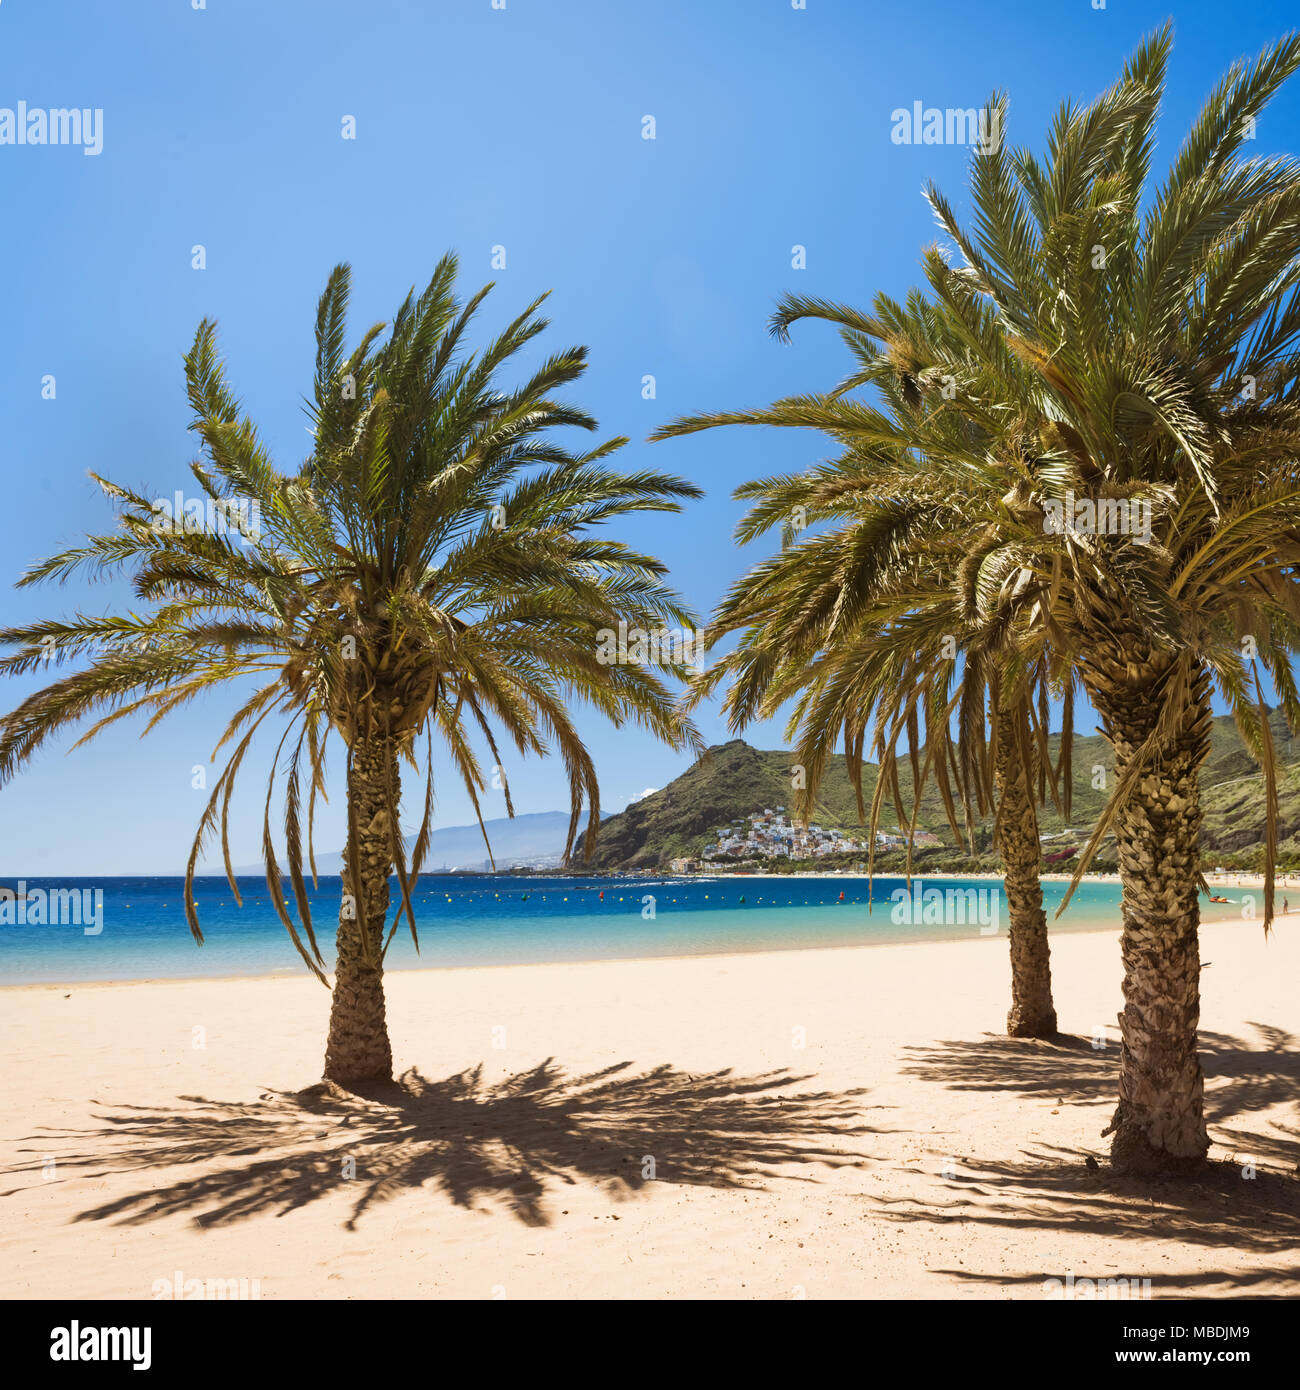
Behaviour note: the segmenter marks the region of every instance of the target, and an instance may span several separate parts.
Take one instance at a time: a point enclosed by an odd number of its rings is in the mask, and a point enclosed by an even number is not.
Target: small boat
[[[1220,896],[1211,896],[1209,901],[1213,903],[1228,903],[1231,901],[1229,898]]]

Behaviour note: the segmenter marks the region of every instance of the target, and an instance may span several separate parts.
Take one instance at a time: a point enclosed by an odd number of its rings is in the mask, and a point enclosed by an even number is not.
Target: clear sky
[[[302,398],[310,386],[314,305],[333,263],[352,262],[354,328],[385,318],[449,247],[459,251],[466,291],[495,278],[483,323],[498,327],[546,288],[554,326],[539,350],[588,343],[593,368],[572,395],[612,433],[632,436],[621,462],[682,472],[708,491],[684,516],[634,520],[625,532],[669,562],[677,585],[703,616],[750,557],[730,540],[741,510],[730,494],[743,479],[816,461],[817,440],[772,432],[717,432],[651,446],[641,442],[657,424],[688,411],[752,405],[837,381],[846,363],[834,331],[807,323],[782,347],[766,333],[773,300],[787,289],[864,304],[876,290],[904,293],[935,230],[920,188],[932,177],[964,208],[965,149],[893,143],[891,112],[914,105],[974,108],[996,88],[1010,93],[1009,140],[1036,145],[1063,97],[1090,98],[1115,78],[1127,53],[1172,13],[1177,34],[1159,156],[1169,160],[1202,99],[1231,60],[1254,52],[1300,20],[1294,1],[1144,0],[896,4],[845,0],[532,0],[210,0],[199,10],[188,0],[1,0],[0,106],[102,108],[102,151],[0,144],[0,472],[0,620],[10,624],[74,609],[103,612],[127,601],[122,586],[8,589],[28,564],[110,521],[89,468],[159,496],[186,486],[195,440],[188,432],[180,359],[203,315],[217,317],[233,381],[285,469],[307,454]],[[234,690],[190,706],[143,741],[125,723],[67,757],[68,737],[0,792],[0,872],[11,874],[173,872],[182,866],[206,796],[190,784],[237,701]],[[683,771],[690,760],[591,716],[583,720],[610,810]],[[267,751],[244,765],[232,848],[237,863],[258,859]],[[510,766],[517,811],[555,810],[567,804],[562,768],[551,762]],[[1293,84],[1259,128],[1260,151],[1297,148],[1300,85]],[[437,824],[471,820],[466,797],[444,777]],[[318,847],[343,844],[343,807],[337,795],[319,824]],[[781,729],[758,726],[745,736],[759,746],[782,747]],[[36,680],[8,680],[0,704],[10,710]],[[713,709],[699,719],[710,743],[730,736]],[[487,814],[504,814],[500,793],[488,793]],[[505,247],[506,269],[492,270],[493,247]],[[794,246],[806,247],[806,269],[792,268]],[[644,376],[656,377],[656,399],[643,399]],[[205,248],[206,269],[191,268],[195,245]]]

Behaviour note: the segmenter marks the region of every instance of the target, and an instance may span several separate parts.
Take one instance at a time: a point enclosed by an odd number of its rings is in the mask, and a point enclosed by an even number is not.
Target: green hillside
[[[675,857],[697,855],[721,827],[762,809],[793,805],[792,756],[788,751],[758,751],[739,739],[714,747],[674,782],[603,823],[593,866],[600,869],[663,868]],[[1206,818],[1202,843],[1215,860],[1245,866],[1261,841],[1263,822],[1263,782],[1230,717],[1221,715],[1214,722],[1211,753],[1201,773]],[[1081,845],[1106,801],[1107,791],[1094,785],[1098,769],[1104,770],[1104,788],[1113,785],[1113,764],[1109,746],[1099,734],[1075,740],[1072,810],[1068,826],[1051,803],[1040,817],[1044,835],[1074,829]],[[1280,713],[1274,712],[1271,722],[1283,771],[1280,780],[1280,833],[1285,861],[1300,856],[1300,746],[1294,746]],[[821,825],[849,830],[858,826],[856,799],[842,758],[836,758],[827,771],[813,819]],[[919,825],[937,835],[946,849],[929,851],[916,861],[934,866],[955,856],[955,843],[936,790],[923,793]],[[898,818],[890,801],[881,814],[881,829],[892,830]],[[877,779],[874,764],[863,772],[868,804]],[[988,824],[980,835],[982,858],[988,859]],[[911,782],[903,775],[905,795]]]

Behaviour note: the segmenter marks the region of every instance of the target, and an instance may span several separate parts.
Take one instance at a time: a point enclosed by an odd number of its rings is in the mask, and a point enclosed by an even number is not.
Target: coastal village
[[[738,819],[713,831],[713,840],[702,850],[700,858],[681,858],[673,861],[674,872],[689,872],[703,863],[723,860],[780,859],[802,860],[867,851],[866,836],[847,834],[839,829],[812,823],[805,826],[791,821],[784,806],[776,806]],[[878,831],[875,844],[879,850],[906,848],[908,834],[898,826],[892,832]],[[931,831],[916,830],[913,843],[918,848],[939,846],[942,842]]]

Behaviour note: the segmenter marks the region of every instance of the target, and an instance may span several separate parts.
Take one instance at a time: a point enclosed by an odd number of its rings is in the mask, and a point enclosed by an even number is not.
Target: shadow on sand
[[[1012,1092],[1026,1097],[1041,1096],[1070,1104],[1114,1106],[1119,1055],[1118,1044],[1112,1036],[1100,1050],[1087,1039],[1064,1034],[1051,1041],[1009,1038],[1003,1035],[988,1035],[978,1040],[948,1041],[907,1049],[913,1060],[903,1073],[942,1083],[953,1089]],[[1205,1112],[1210,1125],[1300,1098],[1300,1039],[1277,1027],[1252,1022],[1255,1039],[1241,1039],[1205,1031],[1200,1032],[1200,1054],[1207,1081]]]
[[[1300,1091],[1298,1039],[1278,1028],[1252,1023],[1253,1040],[1202,1032],[1202,1060],[1206,1078],[1206,1114],[1213,1142],[1229,1152],[1229,1160],[1212,1163],[1201,1178],[1166,1181],[1124,1177],[1109,1170],[1100,1133],[1114,1103],[1118,1050],[1114,1043],[1095,1051],[1089,1040],[1066,1036],[1047,1042],[991,1036],[980,1042],[956,1041],[911,1049],[910,1074],[960,1090],[1007,1092],[1055,1103],[1099,1106],[1097,1159],[1080,1152],[1043,1146],[1012,1161],[968,1159],[944,1183],[949,1199],[926,1205],[892,1205],[884,1214],[896,1222],[965,1222],[1024,1234],[1027,1240],[1014,1242],[1054,1275],[1150,1277],[1157,1298],[1162,1281],[1194,1296],[1275,1297],[1300,1283],[1300,1179],[1300,1128],[1270,1117],[1262,1127],[1247,1128],[1249,1114],[1283,1106],[1292,1114]],[[1053,1236],[1169,1240],[1174,1246],[1224,1250],[1253,1257],[1251,1269],[1176,1271],[1166,1251],[1154,1263],[1150,1246],[1134,1245],[1133,1269],[1068,1270],[1054,1263]],[[1017,1282],[1016,1274],[959,1268],[939,1271],[966,1282],[1004,1285]],[[1021,1275],[1025,1283],[1042,1285],[1042,1273]]]
[[[79,1215],[77,1220],[138,1224],[182,1212],[207,1227],[265,1213],[283,1214],[348,1187],[355,1193],[347,1226],[352,1229],[370,1206],[405,1190],[432,1184],[465,1208],[496,1198],[529,1225],[548,1225],[544,1199],[548,1186],[591,1182],[626,1191],[643,1187],[649,1158],[657,1181],[725,1188],[760,1187],[765,1179],[816,1181],[808,1172],[790,1172],[787,1165],[861,1166],[866,1158],[849,1144],[875,1131],[860,1123],[862,1092],[793,1091],[811,1078],[780,1071],[740,1078],[726,1070],[697,1076],[666,1065],[629,1075],[630,1062],[571,1078],[551,1059],[531,1069],[491,1082],[480,1067],[434,1082],[412,1069],[390,1085],[350,1091],[325,1082],[296,1093],[268,1091],[255,1103],[232,1103],[185,1096],[175,1108],[116,1107],[89,1129],[43,1130],[29,1139],[57,1157],[58,1168],[89,1177],[138,1172],[151,1175],[146,1184]],[[8,1169],[9,1173],[40,1171],[38,1159]]]

